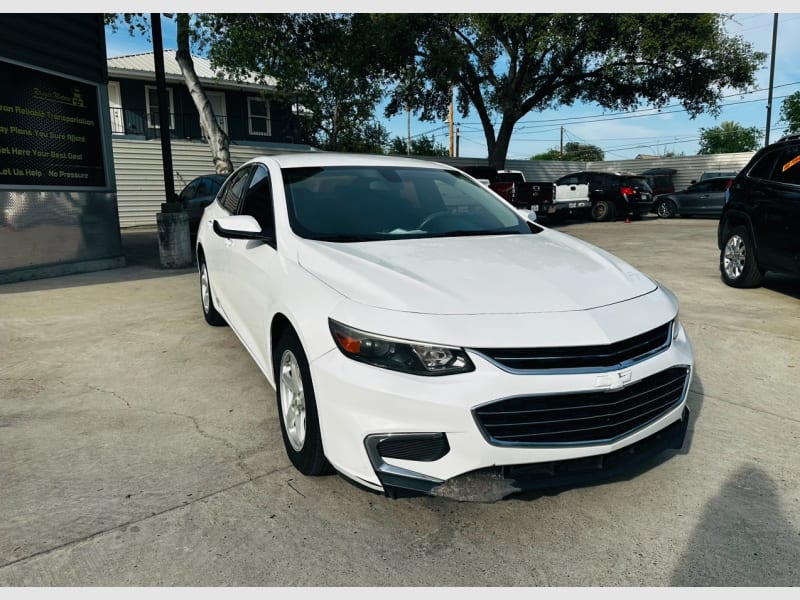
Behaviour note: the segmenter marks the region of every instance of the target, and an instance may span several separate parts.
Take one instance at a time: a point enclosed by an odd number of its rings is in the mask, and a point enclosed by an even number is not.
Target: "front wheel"
[[[758,265],[755,247],[749,234],[745,227],[733,227],[727,232],[723,248],[720,254],[720,269],[723,281],[730,286],[740,288],[756,287],[760,286],[764,276],[763,272]]]
[[[662,200],[657,203],[656,211],[657,215],[661,218],[668,219],[674,217],[676,213],[676,206],[672,201],[668,200]]]
[[[332,473],[333,469],[324,454],[314,391],[307,359],[296,333],[290,329],[283,334],[274,351],[273,367],[276,385],[276,397],[282,435],[287,455],[296,469],[305,475],[314,476]]]

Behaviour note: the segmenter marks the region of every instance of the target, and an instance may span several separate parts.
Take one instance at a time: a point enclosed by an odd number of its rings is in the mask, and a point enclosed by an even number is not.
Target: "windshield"
[[[457,170],[403,167],[348,166],[292,168],[282,170],[289,220],[293,231],[302,237],[326,241],[351,242],[410,238],[531,233],[531,229],[515,210],[484,187],[477,185]]]

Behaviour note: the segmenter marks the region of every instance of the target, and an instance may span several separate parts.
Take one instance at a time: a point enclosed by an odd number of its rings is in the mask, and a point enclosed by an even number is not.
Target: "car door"
[[[683,214],[698,214],[703,212],[703,207],[707,200],[707,197],[710,191],[710,184],[706,181],[703,181],[689,186],[680,199],[680,206],[679,211]]]
[[[228,250],[230,274],[230,305],[236,316],[238,334],[262,368],[268,369],[269,347],[269,323],[274,312],[276,283],[282,272],[277,250],[273,201],[272,178],[267,167],[259,163],[255,168],[241,202],[238,214],[252,216],[260,225],[263,233],[273,238],[271,243],[258,240],[232,240]]]
[[[231,239],[218,236],[213,230],[213,223],[215,219],[237,214],[240,202],[253,169],[250,165],[246,165],[233,173],[220,192],[218,200],[211,210],[205,211],[200,227],[206,227],[209,231],[204,238],[206,262],[216,302],[222,310],[229,324],[234,327],[237,317],[231,302],[232,294],[230,278],[230,264],[229,249],[233,243]]]
[[[763,188],[756,201],[756,212],[760,218],[757,227],[763,228],[764,234],[762,238],[761,249],[764,262],[775,269],[788,272],[800,272],[800,143],[783,149],[778,156],[771,175],[767,180],[762,180]]]

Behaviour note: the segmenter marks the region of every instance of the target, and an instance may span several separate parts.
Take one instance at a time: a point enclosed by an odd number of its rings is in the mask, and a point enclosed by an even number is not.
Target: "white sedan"
[[[669,290],[605,251],[529,221],[479,182],[451,166],[411,159],[328,153],[302,153],[255,158],[233,172],[203,215],[196,246],[204,316],[211,325],[229,324],[275,389],[285,450],[294,466],[306,476],[337,471],[359,485],[391,495],[406,491],[493,500],[518,491],[611,475],[631,462],[682,445],[689,415],[685,402],[693,370],[693,350],[678,317],[678,301]]]

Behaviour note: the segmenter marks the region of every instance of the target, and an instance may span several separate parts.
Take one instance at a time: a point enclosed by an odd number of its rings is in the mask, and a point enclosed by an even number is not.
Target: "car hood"
[[[545,229],[542,233],[499,236],[457,237],[351,243],[336,243],[304,240],[298,250],[298,262],[306,270],[349,299],[362,304],[390,310],[435,314],[501,314],[555,312],[585,310],[620,302],[646,294],[657,288],[655,283],[629,265],[600,249],[558,232]]]

